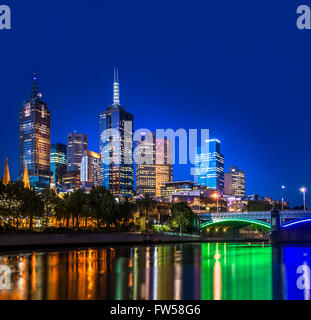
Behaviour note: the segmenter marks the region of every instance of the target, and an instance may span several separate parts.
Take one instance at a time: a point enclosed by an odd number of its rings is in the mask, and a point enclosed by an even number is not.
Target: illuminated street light
[[[286,188],[283,184],[281,188],[282,190],[282,196],[281,200],[282,208],[282,212],[284,209],[284,189]]]
[[[304,209],[305,212],[306,209],[306,200],[305,196],[306,192],[306,188],[305,187],[301,187],[303,188],[300,188],[300,192],[304,193],[303,194]]]
[[[217,203],[217,214],[219,211],[218,200],[219,196],[218,193],[215,193],[211,196],[216,199]]]

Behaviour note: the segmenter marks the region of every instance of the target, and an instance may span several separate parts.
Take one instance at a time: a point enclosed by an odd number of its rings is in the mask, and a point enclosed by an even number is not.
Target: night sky
[[[234,164],[246,171],[247,194],[257,193],[277,199],[281,197],[281,184],[287,185],[285,200],[289,200],[291,205],[302,205],[302,197],[298,189],[304,185],[308,188],[307,205],[311,206],[311,151],[310,147],[311,85],[311,30],[300,31],[296,28],[297,6],[301,4],[311,5],[311,1],[263,0],[259,1],[229,0],[214,1],[210,0],[175,1],[169,0],[116,1],[96,0],[32,0],[22,1],[4,0],[0,3],[9,5],[12,10],[12,30],[0,30],[0,98],[1,120],[0,133],[1,141],[0,176],[4,167],[5,156],[8,155],[12,179],[16,179],[18,174],[18,110],[31,92],[32,72],[38,73],[40,90],[51,111],[52,142],[66,142],[67,133],[74,130],[89,134],[89,149],[99,151],[98,114],[112,103],[113,66],[119,67],[121,94],[121,104],[134,115],[134,127],[153,130],[160,128],[210,129],[211,138],[219,138],[225,159],[225,169]],[[174,170],[174,180],[192,179],[189,165],[175,165]]]

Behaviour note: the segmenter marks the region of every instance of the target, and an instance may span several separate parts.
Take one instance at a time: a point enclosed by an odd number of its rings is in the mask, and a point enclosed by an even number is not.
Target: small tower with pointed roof
[[[28,189],[30,189],[29,175],[28,172],[27,162],[25,162],[25,167],[24,171],[23,178],[24,187]]]
[[[8,185],[8,184],[10,181],[10,175],[9,171],[8,158],[6,157],[5,167],[4,171],[3,182],[4,185]]]

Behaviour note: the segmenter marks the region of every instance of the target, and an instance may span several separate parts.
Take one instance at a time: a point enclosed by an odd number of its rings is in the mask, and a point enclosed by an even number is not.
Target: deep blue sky
[[[98,113],[112,102],[112,75],[114,65],[120,68],[121,102],[135,116],[135,129],[145,127],[153,130],[157,128],[209,128],[212,136],[221,140],[226,170],[233,163],[246,171],[248,194],[256,193],[280,199],[280,185],[287,185],[286,199],[293,205],[303,202],[298,190],[303,184],[309,189],[308,202],[311,206],[311,151],[310,147],[311,85],[311,31],[301,31],[296,28],[296,9],[299,4],[311,4],[309,0],[298,1],[196,0],[189,1],[157,0],[120,0],[116,1],[96,0],[31,0],[23,1],[3,0],[1,4],[10,5],[12,10],[12,30],[0,31],[0,48],[1,68],[0,75],[1,145],[0,170],[4,167],[5,155],[9,157],[11,175],[16,179],[18,172],[18,109],[30,93],[32,72],[38,72],[40,88],[52,114],[52,142],[66,142],[66,134],[73,130],[83,131],[89,135],[89,149],[98,150]],[[189,166],[174,167],[174,180],[191,179]]]

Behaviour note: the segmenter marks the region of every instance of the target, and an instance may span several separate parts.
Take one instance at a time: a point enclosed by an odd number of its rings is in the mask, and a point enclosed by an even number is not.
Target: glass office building
[[[60,143],[56,143],[51,145],[51,153],[50,157],[51,167],[51,171],[53,175],[55,183],[58,185],[63,183],[63,178],[67,171],[66,147],[66,145],[61,143]]]
[[[133,194],[134,181],[133,162],[133,115],[125,110],[120,104],[118,72],[115,70],[113,89],[113,104],[104,111],[99,114],[100,132],[100,143],[101,165],[101,184],[111,191],[115,195],[123,197],[131,197]]]
[[[222,193],[224,192],[224,157],[220,151],[220,141],[216,139],[206,141],[208,142],[208,147],[205,149],[198,148],[197,154],[195,158],[195,182],[199,185],[206,186],[219,192]]]
[[[22,178],[24,173],[25,163],[27,164],[29,175],[29,181],[34,190],[39,191],[49,186],[51,177],[50,164],[50,153],[51,149],[50,136],[50,112],[47,108],[47,104],[41,100],[42,94],[38,92],[37,77],[38,76],[34,75],[32,92],[29,100],[23,103],[23,107],[19,111],[19,177]]]

